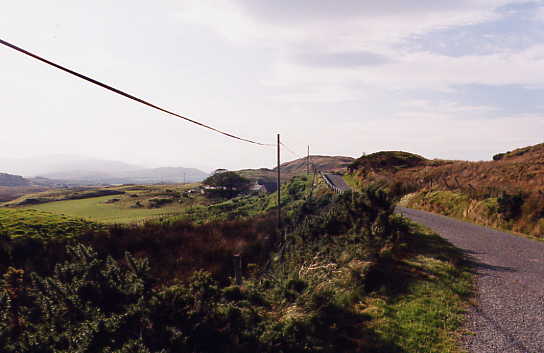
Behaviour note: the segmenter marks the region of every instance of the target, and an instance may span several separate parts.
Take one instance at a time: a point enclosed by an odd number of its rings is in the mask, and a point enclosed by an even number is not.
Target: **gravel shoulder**
[[[544,243],[438,215],[422,211],[398,207],[397,211],[416,222],[429,227],[438,234],[466,252],[471,257],[471,264],[476,274],[477,296],[477,304],[468,314],[466,328],[475,333],[462,338],[468,352],[481,353],[495,352],[508,353],[544,352]]]

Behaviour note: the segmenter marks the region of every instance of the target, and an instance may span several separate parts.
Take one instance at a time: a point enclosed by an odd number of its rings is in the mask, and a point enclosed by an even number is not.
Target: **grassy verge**
[[[378,340],[374,345],[373,352],[403,352],[464,352],[459,346],[459,338],[462,333],[462,326],[466,309],[473,292],[472,277],[470,270],[464,261],[464,255],[456,248],[435,234],[419,226],[412,225],[413,231],[410,236],[409,245],[405,258],[381,268],[378,272],[386,279],[375,292],[364,301],[363,312],[371,316],[370,326],[374,331]]]
[[[469,195],[458,192],[439,190],[421,191],[406,195],[399,203],[399,205],[432,212],[470,222],[476,224],[501,230],[516,235],[527,237],[538,240],[544,240],[544,217],[532,214],[529,210],[536,208],[530,203],[524,204],[518,216],[508,219],[501,214],[500,206],[497,197],[491,197],[480,200],[471,199]]]
[[[360,190],[362,187],[360,183],[360,180],[352,174],[345,174],[344,173],[343,178],[347,185],[351,187],[354,190]]]

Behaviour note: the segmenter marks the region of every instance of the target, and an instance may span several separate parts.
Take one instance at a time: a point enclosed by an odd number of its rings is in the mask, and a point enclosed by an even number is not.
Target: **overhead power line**
[[[280,142],[280,145],[284,147],[287,151],[297,158],[300,158],[301,154],[300,156],[299,154],[295,152],[282,142]]]
[[[297,153],[290,148],[285,144],[282,142],[280,142],[280,145],[283,147],[290,153],[298,159],[305,159],[309,157],[309,152],[307,156],[302,155]],[[309,161],[309,165],[311,165],[312,166],[314,170],[316,170],[318,169],[316,165],[313,162]]]
[[[171,111],[165,109],[139,98],[99,81],[84,75],[60,65],[39,56],[6,41],[0,39],[0,43],[22,53],[68,73],[106,89],[123,96],[158,110],[185,120],[191,123],[195,124],[213,131],[235,139],[254,144],[264,146],[276,146],[272,144],[263,143],[243,138],[215,128],[205,124],[186,117]]]

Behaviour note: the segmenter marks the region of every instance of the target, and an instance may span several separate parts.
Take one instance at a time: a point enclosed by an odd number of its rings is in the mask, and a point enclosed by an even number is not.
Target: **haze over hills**
[[[150,183],[167,183],[194,182],[203,180],[209,174],[194,168],[173,167],[147,168],[118,161],[113,161],[78,157],[74,156],[48,156],[42,157],[15,159],[0,159],[0,171],[11,174],[21,175],[32,179],[33,183],[42,185],[50,183],[57,184],[79,185],[100,184],[112,184],[135,183],[145,184]]]
[[[42,156],[22,158],[0,158],[0,171],[12,174],[20,175],[26,177],[33,177],[56,173],[81,170],[82,171],[102,173],[108,171],[113,173],[133,171],[134,170],[143,169],[143,167],[122,162],[106,160],[70,155],[51,155],[47,156]]]
[[[30,181],[20,176],[4,173],[0,173],[0,186],[12,187],[21,186],[27,186],[32,185]]]
[[[76,182],[83,184],[123,184],[132,183],[136,184],[165,183],[197,182],[206,178],[209,174],[194,168],[172,167],[163,167],[159,168],[149,168],[126,171],[113,171],[75,170],[44,174],[40,176],[48,179],[61,180]]]

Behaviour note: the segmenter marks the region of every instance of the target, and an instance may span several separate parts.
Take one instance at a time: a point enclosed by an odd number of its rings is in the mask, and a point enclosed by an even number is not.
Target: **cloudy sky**
[[[509,149],[544,142],[544,1],[499,0],[395,0],[373,1],[347,0],[253,0],[59,1],[6,1],[0,14],[0,38],[186,116],[246,138],[273,144],[277,132],[294,153],[304,154],[308,144],[314,154],[357,156],[381,150],[405,150],[433,158],[480,160]],[[269,167],[274,164],[275,149],[240,142],[164,114],[104,90],[1,46],[0,51],[0,157],[21,157],[66,154],[122,161],[149,166],[184,166],[204,169]],[[284,160],[296,158],[287,151]]]

